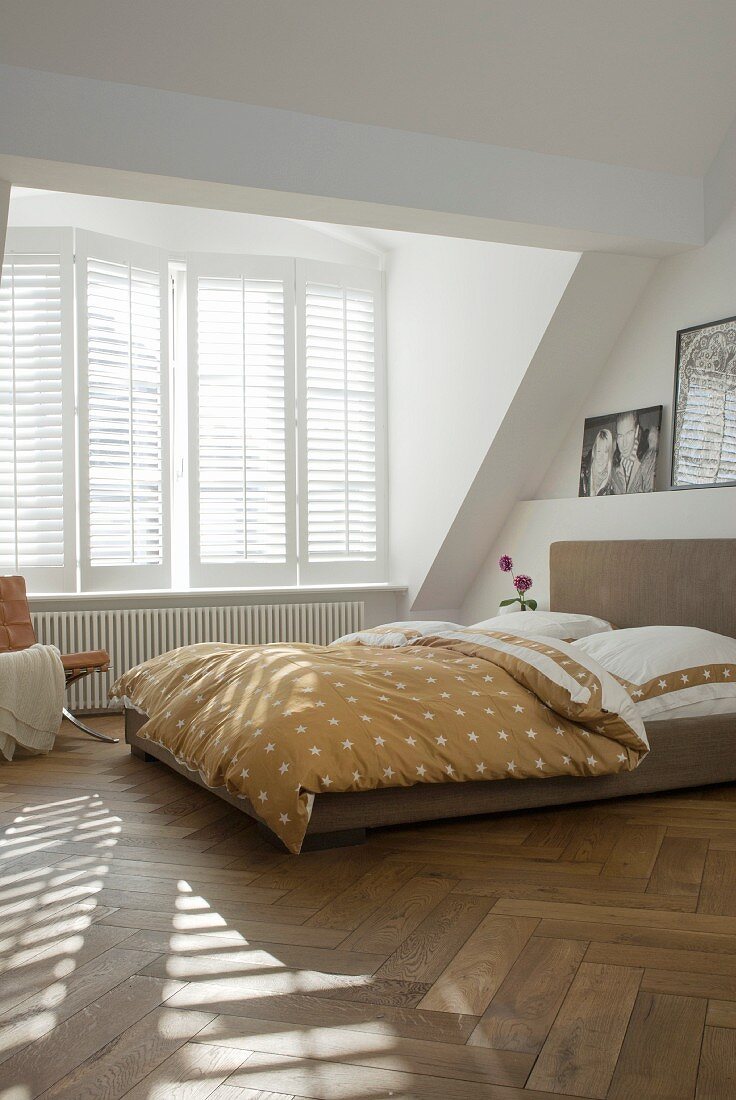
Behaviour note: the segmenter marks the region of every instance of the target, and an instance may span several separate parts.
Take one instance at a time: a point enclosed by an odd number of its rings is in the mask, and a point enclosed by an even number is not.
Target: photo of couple
[[[661,405],[638,410],[630,410],[604,416],[589,418],[585,420],[579,488],[579,496],[601,496],[635,494],[654,491],[657,458],[662,409]]]

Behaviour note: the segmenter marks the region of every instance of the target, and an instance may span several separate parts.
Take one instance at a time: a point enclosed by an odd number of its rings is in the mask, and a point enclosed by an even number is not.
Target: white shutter
[[[74,451],[73,277],[72,230],[8,229],[0,289],[0,573],[24,574],[30,591],[69,591],[75,588]]]
[[[187,257],[188,280],[190,409],[189,451],[190,455],[191,533],[190,583],[194,586],[228,587],[287,584],[296,582],[294,470],[294,334],[293,261],[259,257],[199,256]]]
[[[378,272],[303,261],[297,265],[297,292],[299,341],[298,402],[299,416],[300,584],[385,580],[385,414],[382,275]]]
[[[81,577],[83,590],[167,588],[170,582],[168,380],[167,255],[154,248],[87,233],[78,233],[76,252],[80,415]]]

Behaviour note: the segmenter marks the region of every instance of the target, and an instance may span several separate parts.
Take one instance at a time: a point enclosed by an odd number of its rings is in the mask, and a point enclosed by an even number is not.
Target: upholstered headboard
[[[596,541],[556,542],[550,546],[550,609],[592,614],[607,619],[620,628],[647,625],[692,625],[736,637],[736,539],[680,539],[674,540]]]

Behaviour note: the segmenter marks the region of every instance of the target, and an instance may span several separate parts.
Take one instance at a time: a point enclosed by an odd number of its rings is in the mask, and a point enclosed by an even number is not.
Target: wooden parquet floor
[[[0,1099],[109,1100],[246,1100],[416,1098],[423,1100],[548,1100],[577,1097],[617,1100],[733,1100],[736,1095],[736,785],[571,808],[376,831],[365,846],[292,857],[269,848],[244,816],[161,766],[132,759],[124,745],[106,746],[65,728],[52,755],[0,766]],[[99,726],[120,729],[119,719],[102,719]]]

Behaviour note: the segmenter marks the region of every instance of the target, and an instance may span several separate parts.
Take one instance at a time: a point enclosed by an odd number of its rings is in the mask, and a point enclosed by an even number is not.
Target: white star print
[[[516,770],[516,766],[514,761],[512,760],[507,763],[507,771],[511,772],[512,773]]]
[[[420,765],[416,767],[417,774],[423,777],[426,772],[426,768],[422,765]]]
[[[423,716],[424,718],[425,719],[429,721],[434,719],[434,715],[432,712],[426,711]]]
[[[316,746],[316,745],[311,747],[309,751],[313,755],[317,756],[321,754],[321,749]]]
[[[383,702],[387,702],[389,701],[388,696],[384,695],[379,696],[379,701]]]
[[[404,683],[398,682],[394,686],[399,690],[404,690],[406,686]]]
[[[711,674],[710,670],[706,669],[703,672],[704,679],[708,680],[709,679],[711,678]]]
[[[352,748],[353,746],[353,742],[352,742],[348,739],[347,739],[342,742],[342,745],[343,749],[348,750]]]
[[[263,803],[265,803],[268,799],[268,794],[265,790],[261,790],[259,794],[259,800]]]
[[[477,765],[476,766],[476,771],[482,774],[485,772],[486,768],[486,764],[482,762]]]
[[[478,741],[478,735],[474,732],[470,732],[467,736],[470,741],[474,743]]]
[[[412,736],[408,736],[410,737],[405,738],[405,742],[413,748],[416,744],[416,739]]]
[[[183,720],[179,720],[176,725],[177,725],[177,729],[181,729],[183,728],[185,724]]]
[[[290,765],[286,762],[282,762],[282,763],[279,769],[280,772],[283,776],[289,769]]]
[[[489,675],[485,675],[483,679],[484,679],[484,682],[489,683],[493,682],[493,677]]]
[[[571,757],[568,755],[563,755],[562,760],[564,765],[568,766],[571,762]]]
[[[249,776],[249,769],[243,769],[240,774],[241,778],[245,779],[250,777]]]
[[[556,726],[554,731],[556,735],[561,736],[565,735],[564,734],[564,730],[558,725],[559,726]]]
[[[723,673],[723,677],[725,678],[729,678],[731,674],[732,670],[733,669],[727,668],[725,668]]]
[[[172,712],[169,710],[167,710],[164,715],[165,719],[169,719],[172,715]]]
[[[275,745],[273,742],[269,742],[265,747],[265,752],[268,753],[272,753],[275,749]]]
[[[450,693],[444,692],[440,693],[440,698],[444,699],[448,699],[452,697],[451,696]]]
[[[280,823],[284,825],[288,824],[290,820],[289,816],[286,812],[279,815]]]
[[[543,759],[541,757],[535,760],[535,767],[539,770],[543,770],[545,766],[544,763]]]
[[[385,740],[380,736],[374,737],[374,741],[377,746],[381,747],[385,744]]]
[[[587,763],[592,767],[596,766],[598,762],[596,758],[592,755],[588,757],[587,758]]]
[[[197,703],[202,703],[204,700],[204,695],[200,694],[196,696],[195,701]]]
[[[307,727],[303,725],[299,725],[296,729],[296,733],[301,734],[306,732],[307,731]]]
[[[395,774],[391,766],[386,767],[383,772],[385,778],[391,778]]]
[[[430,676],[431,677],[428,677],[426,681],[428,684],[432,684],[436,683],[436,679]]]
[[[518,704],[515,704],[513,710],[517,713],[522,713],[524,712],[524,708]]]
[[[367,723],[371,723],[372,719],[371,717],[365,714],[364,714],[360,716],[361,720]]]
[[[361,773],[357,770],[353,772],[353,780],[356,782],[360,780],[361,778]]]
[[[335,726],[339,725],[339,720],[333,717],[329,721],[330,726]]]
[[[537,737],[537,733],[533,729],[529,729],[526,733],[527,737],[531,740],[533,740]]]
[[[454,774],[454,770],[452,765],[448,764],[447,766],[446,764],[445,770],[447,774],[453,776]]]
[[[465,716],[465,711],[460,708],[457,708],[455,712],[457,715],[462,717]]]
[[[358,702],[357,698],[353,696],[349,696],[346,701],[350,704],[353,704]]]
[[[441,746],[442,746],[446,745],[447,741],[447,740],[444,736],[440,735],[435,739],[437,744]]]
[[[399,715],[394,713],[393,715],[392,713],[392,719],[395,721],[403,721],[403,719]]]
[[[332,782],[331,778],[327,775],[321,778],[322,784],[326,787],[332,786]]]
[[[664,679],[660,679],[658,683],[658,685],[662,691],[663,690],[667,687],[667,681]]]
[[[625,763],[627,761],[627,757],[625,753],[621,752],[623,753],[618,754],[617,758],[619,762]]]

